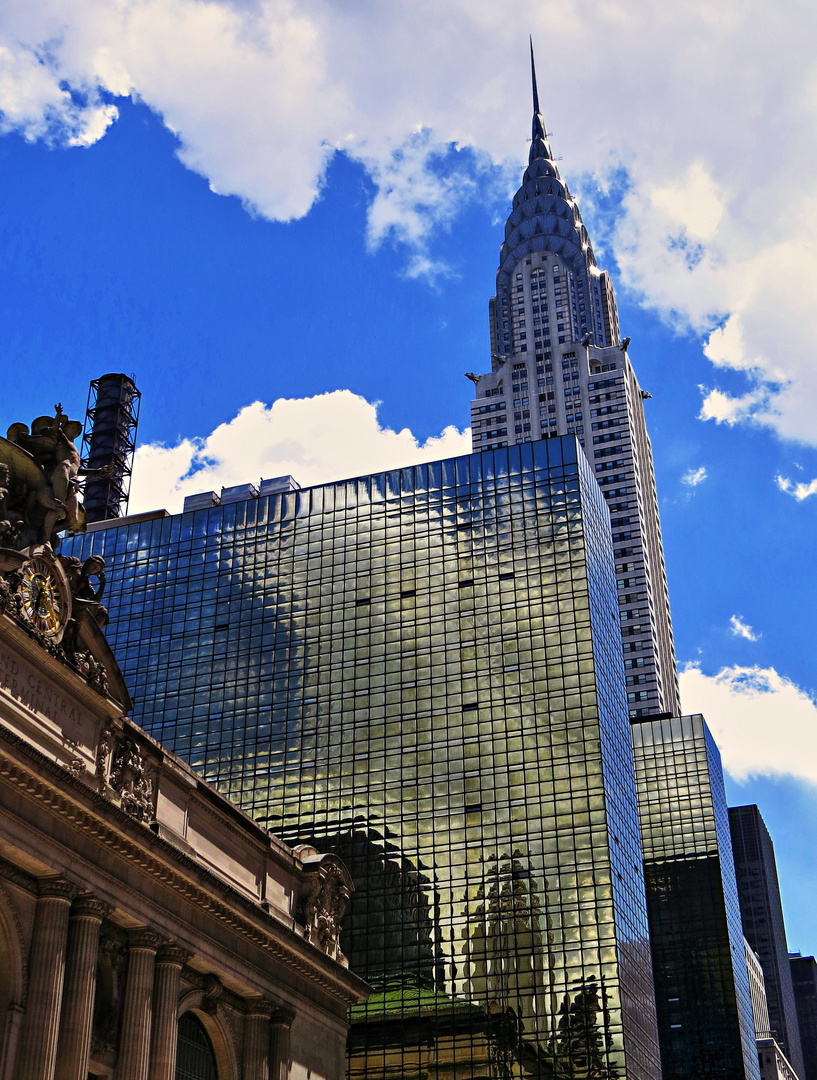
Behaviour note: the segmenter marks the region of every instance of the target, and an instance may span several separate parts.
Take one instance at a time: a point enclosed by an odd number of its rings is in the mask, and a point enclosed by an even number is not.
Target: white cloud
[[[517,184],[530,112],[523,27],[541,44],[541,94],[565,175],[577,188],[590,173],[604,187],[626,171],[624,212],[608,239],[626,282],[676,327],[691,328],[706,340],[706,353],[715,366],[742,373],[746,389],[733,397],[717,388],[708,391],[701,416],[722,423],[764,423],[786,438],[816,444],[817,373],[807,313],[817,304],[817,208],[812,165],[817,135],[817,7],[792,0],[718,0],[709,4],[668,4],[653,0],[517,0],[512,21],[503,7],[487,0],[393,0],[386,4],[298,0],[5,0],[0,13],[0,107],[4,128],[21,130],[27,138],[86,145],[101,137],[117,115],[108,95],[133,95],[151,107],[178,136],[180,159],[207,178],[215,192],[235,194],[257,213],[285,221],[306,213],[319,195],[327,163],[338,149],[365,165],[377,187],[369,218],[369,240],[395,239],[409,243],[409,273],[433,275],[443,272],[432,249],[435,229],[449,227],[463,198],[496,206],[496,194]],[[575,80],[576,55],[582,56],[582,79]]]
[[[760,422],[770,419],[770,414],[762,408],[768,404],[769,394],[764,388],[750,391],[738,397],[733,396],[718,389],[708,390],[701,386],[705,396],[699,416],[701,420],[712,420],[730,425],[745,421]]]
[[[802,482],[794,482],[790,479],[778,474],[775,478],[775,482],[780,490],[792,496],[798,501],[802,501],[814,494],[817,494],[817,477],[808,483]]]
[[[752,627],[745,622],[741,616],[734,615],[730,617],[731,632],[735,636],[742,637],[752,642],[756,642],[761,635],[754,633]]]
[[[695,161],[690,166],[684,178],[647,191],[652,206],[659,211],[663,211],[674,227],[696,241],[707,241],[714,237],[724,212],[724,201],[715,184],[700,161]]]
[[[724,766],[735,779],[741,781],[756,775],[793,776],[817,783],[817,705],[812,695],[772,668],[738,667],[725,668],[713,676],[703,673],[697,665],[688,664],[679,677],[684,713],[703,713],[721,751]]]
[[[696,468],[690,468],[681,478],[681,482],[687,486],[694,488],[704,482],[707,478],[706,468],[703,466]]]
[[[377,406],[345,389],[303,399],[279,399],[269,407],[256,400],[204,438],[186,439],[171,447],[151,443],[139,447],[135,456],[129,514],[160,508],[179,513],[186,495],[290,474],[303,486],[471,453],[470,429],[461,432],[452,426],[421,444],[407,427],[398,432],[382,427],[377,416]]]

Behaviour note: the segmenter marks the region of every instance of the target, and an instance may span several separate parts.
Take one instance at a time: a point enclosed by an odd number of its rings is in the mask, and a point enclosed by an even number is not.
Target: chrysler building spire
[[[554,162],[541,110],[531,41],[533,116],[529,160],[505,226],[496,279],[496,295],[490,300],[491,372],[474,377],[477,396],[472,405],[473,449],[479,451],[565,434],[576,434],[609,505],[618,584],[625,670],[632,717],[667,711],[679,714],[675,660],[651,450],[644,419],[643,395],[627,353],[629,337],[622,341],[613,287],[608,273],[599,268],[578,207]]]
[[[552,159],[552,154],[548,142],[543,118],[540,107],[536,75],[534,51],[531,36],[530,43],[532,91],[533,95],[533,113],[531,146],[529,156],[529,164],[538,158]]]

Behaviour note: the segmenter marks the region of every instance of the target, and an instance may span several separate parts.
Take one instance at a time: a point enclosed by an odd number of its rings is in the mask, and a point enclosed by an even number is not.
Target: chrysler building
[[[651,396],[640,388],[628,354],[629,338],[621,339],[615,296],[609,274],[598,267],[577,205],[555,165],[539,103],[532,47],[533,119],[529,162],[506,223],[496,280],[496,295],[489,301],[492,371],[481,375],[469,374],[477,389],[471,409],[474,452],[571,433],[579,439],[609,506],[613,536],[630,717],[665,712],[680,713],[675,658],[651,447],[645,424],[643,401]]]

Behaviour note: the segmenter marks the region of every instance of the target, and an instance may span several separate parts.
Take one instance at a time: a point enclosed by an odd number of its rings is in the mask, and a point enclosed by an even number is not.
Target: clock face
[[[38,631],[47,635],[56,634],[61,628],[66,605],[61,584],[48,561],[42,558],[34,557],[23,566],[20,590],[23,610],[27,618]]]

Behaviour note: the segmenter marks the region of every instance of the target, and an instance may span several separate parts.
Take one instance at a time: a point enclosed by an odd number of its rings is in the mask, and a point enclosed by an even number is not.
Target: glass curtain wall
[[[663,1074],[665,1080],[760,1080],[747,968],[720,755],[702,715],[631,721],[643,844]]]
[[[659,1069],[647,919],[609,515],[586,459],[572,436],[410,468],[98,532],[74,541],[70,554],[102,553],[108,562],[112,642],[137,701],[134,718],[276,835],[338,852],[356,883],[341,939],[352,968],[375,987],[369,1003],[354,1010],[348,1057],[350,1077],[422,1076],[658,1078]]]

